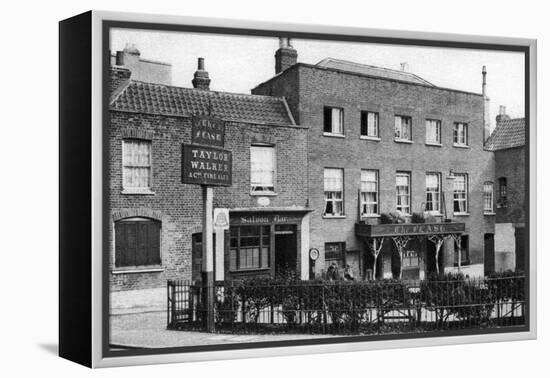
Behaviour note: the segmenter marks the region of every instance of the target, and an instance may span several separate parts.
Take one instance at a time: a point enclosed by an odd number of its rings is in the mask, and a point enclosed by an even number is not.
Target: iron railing
[[[216,330],[222,332],[280,332],[342,334],[370,334],[412,332],[425,332],[434,330],[513,326],[525,324],[525,276],[510,276],[497,278],[423,280],[425,281],[303,281],[279,282],[266,280],[254,281],[228,281],[216,282],[213,289],[215,296],[213,314]],[[168,299],[167,325],[169,329],[183,329],[206,330],[206,321],[209,310],[203,305],[205,292],[213,288],[187,281],[168,281]]]

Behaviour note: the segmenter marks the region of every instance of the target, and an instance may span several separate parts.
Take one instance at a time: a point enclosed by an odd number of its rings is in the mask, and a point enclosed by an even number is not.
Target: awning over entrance
[[[355,232],[356,236],[373,238],[376,237],[386,237],[409,236],[419,236],[459,234],[465,232],[465,223],[445,222],[447,223],[422,223],[380,224],[376,225],[357,223],[355,226]]]

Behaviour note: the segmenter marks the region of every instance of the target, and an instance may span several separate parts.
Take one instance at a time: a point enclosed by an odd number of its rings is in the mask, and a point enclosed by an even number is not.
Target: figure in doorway
[[[338,267],[336,263],[336,262],[333,261],[327,270],[327,276],[328,280],[333,281],[338,280],[339,276],[338,271]]]

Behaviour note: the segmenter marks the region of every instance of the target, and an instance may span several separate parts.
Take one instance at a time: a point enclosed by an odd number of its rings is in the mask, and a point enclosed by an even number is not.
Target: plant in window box
[[[397,213],[382,213],[380,217],[380,223],[383,224],[396,224],[405,223],[406,219]]]
[[[426,219],[422,213],[413,213],[411,219],[411,223],[426,223]]]

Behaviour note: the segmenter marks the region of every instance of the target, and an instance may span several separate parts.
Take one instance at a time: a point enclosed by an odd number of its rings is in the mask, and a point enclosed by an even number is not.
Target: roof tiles
[[[497,123],[497,126],[487,141],[486,148],[492,151],[524,146],[525,144],[525,118],[518,118],[514,119],[503,120]]]

